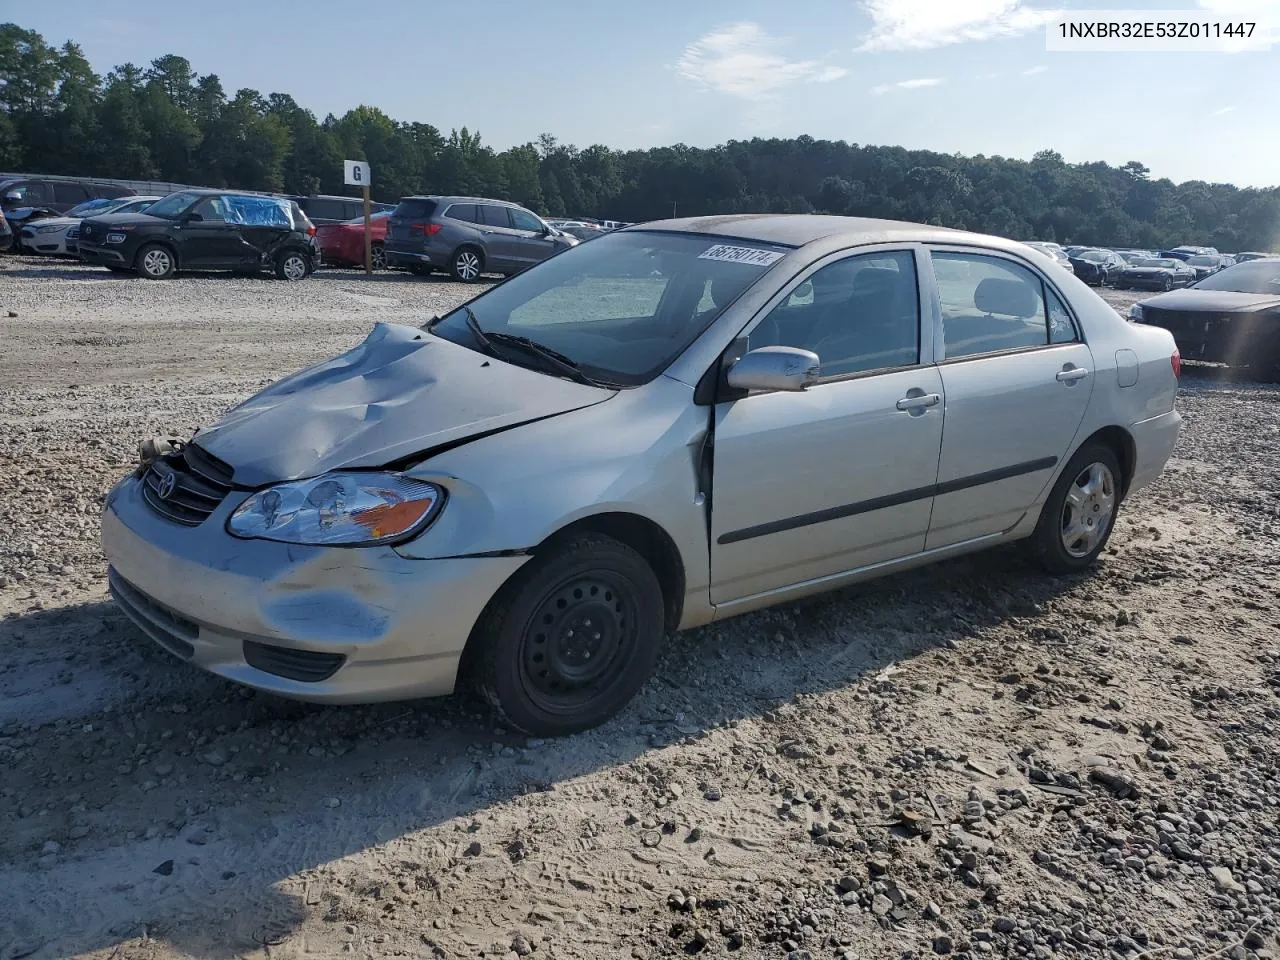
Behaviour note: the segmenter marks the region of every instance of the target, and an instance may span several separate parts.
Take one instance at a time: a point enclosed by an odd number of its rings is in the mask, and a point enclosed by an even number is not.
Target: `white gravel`
[[[3,257],[0,271],[0,956],[170,958],[182,956],[653,957],[704,955],[887,958],[908,956],[1274,958],[1280,893],[1280,599],[1275,572],[1280,555],[1280,390],[1188,374],[1179,403],[1188,425],[1165,477],[1126,505],[1111,547],[1092,576],[1046,579],[1011,550],[966,559],[679,636],[636,703],[602,730],[546,744],[497,731],[473,704],[455,699],[364,708],[313,708],[252,694],[179,663],[141,637],[107,602],[96,531],[102,497],[149,434],[184,435],[270,380],[357,343],[377,319],[418,323],[475,291],[445,281],[328,270],[301,284],[216,277],[153,283],[72,266]],[[1106,293],[1123,311],[1135,297]]]

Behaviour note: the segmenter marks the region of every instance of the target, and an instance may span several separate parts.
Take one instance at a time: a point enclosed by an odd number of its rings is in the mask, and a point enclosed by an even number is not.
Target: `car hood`
[[[574,382],[500,361],[413,327],[378,323],[368,337],[354,349],[279,381],[228,412],[220,422],[199,431],[193,439],[198,446],[232,467],[234,483],[251,487],[314,476],[334,469],[375,467],[597,403],[612,397],[618,391]]]
[[[1167,272],[1174,272],[1177,268],[1169,267],[1137,266],[1130,266],[1123,268],[1122,272],[1126,273],[1141,274],[1155,274]]]
[[[32,226],[40,226],[40,227],[52,225],[59,226],[71,226],[79,223],[81,218],[75,217],[52,217],[48,218],[43,218],[32,222]]]
[[[1167,310],[1198,312],[1208,311],[1217,313],[1246,312],[1280,306],[1280,295],[1259,294],[1189,288],[1170,292],[1142,301],[1142,305]]]

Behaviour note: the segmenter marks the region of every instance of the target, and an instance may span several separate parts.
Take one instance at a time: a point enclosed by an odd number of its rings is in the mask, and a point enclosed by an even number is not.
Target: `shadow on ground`
[[[464,698],[369,707],[315,707],[250,693],[167,657],[101,603],[22,615],[0,622],[0,653],[42,640],[73,690],[86,670],[133,677],[130,694],[112,707],[49,724],[13,721],[0,727],[0,762],[6,746],[18,756],[0,799],[11,834],[0,868],[0,888],[11,892],[0,918],[0,942],[42,958],[110,948],[146,931],[187,955],[229,957],[288,936],[324,905],[308,904],[287,880],[300,872],[488,808],[599,769],[625,764],[653,750],[738,719],[757,716],[798,696],[835,690],[869,673],[1015,617],[1032,615],[1080,580],[1044,577],[1015,550],[1001,550],[897,576],[673,637],[656,674],[625,713],[599,730],[541,745],[493,728],[486,715]],[[22,831],[43,817],[22,808],[24,797],[51,795],[63,801],[71,790],[85,799],[88,835],[54,856],[40,854],[51,818],[28,837]],[[72,656],[90,641],[112,661]],[[193,844],[189,833],[203,824],[217,839]],[[159,818],[168,826],[149,838],[147,827]],[[149,769],[136,760],[149,751]]]

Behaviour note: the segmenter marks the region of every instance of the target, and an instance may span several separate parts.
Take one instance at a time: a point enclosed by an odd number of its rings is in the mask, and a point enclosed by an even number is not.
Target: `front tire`
[[[1167,276],[1163,278],[1161,285],[1163,291],[1169,291],[1174,287],[1174,280],[1170,277]]]
[[[136,269],[139,276],[147,279],[156,280],[167,279],[175,273],[176,263],[172,250],[160,244],[147,244],[139,250],[136,260]]]
[[[561,541],[520,569],[493,599],[477,624],[465,659],[470,682],[507,723],[533,736],[560,736],[595,727],[612,717],[630,701],[654,669],[664,632],[664,597],[657,577],[643,557],[628,545],[602,535],[584,534]]]
[[[297,250],[287,250],[277,257],[275,265],[275,272],[278,279],[293,282],[305,279],[311,273],[311,265],[307,257]]]
[[[1121,498],[1121,470],[1117,457],[1110,447],[1100,443],[1089,443],[1075,454],[1062,472],[1042,510],[1031,544],[1042,564],[1050,573],[1061,574],[1078,572],[1092,566],[1108,541],[1113,529]]]
[[[480,277],[484,264],[483,254],[477,249],[473,247],[462,247],[455,252],[451,261],[450,270],[454,279],[460,282],[471,283],[477,281]]]

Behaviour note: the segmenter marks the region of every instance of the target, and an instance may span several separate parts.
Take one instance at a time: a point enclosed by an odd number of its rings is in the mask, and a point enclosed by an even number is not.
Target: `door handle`
[[[1067,367],[1055,374],[1058,381],[1068,383],[1080,380],[1088,376],[1090,371],[1088,369],[1077,367]]]
[[[896,402],[896,408],[901,411],[910,411],[921,410],[935,405],[939,403],[941,399],[940,394],[921,394],[912,396],[905,397]]]

